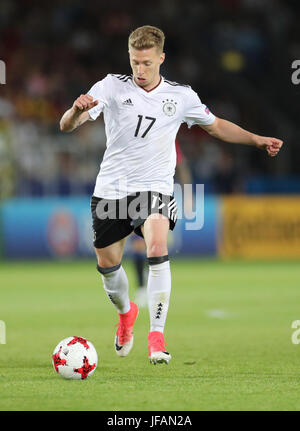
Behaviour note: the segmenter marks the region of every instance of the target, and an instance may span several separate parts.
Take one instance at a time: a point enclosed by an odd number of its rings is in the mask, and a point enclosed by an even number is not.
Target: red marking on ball
[[[53,361],[56,372],[59,373],[58,366],[61,365],[66,365],[66,360],[60,358],[60,355],[62,348],[61,346],[59,350],[56,354],[53,354]]]
[[[89,362],[86,356],[85,356],[83,361],[83,365],[82,367],[77,369],[75,367],[73,370],[74,372],[82,374],[81,375],[81,379],[83,379],[87,378],[89,373],[93,370],[94,370],[96,366],[95,362],[92,366]]]
[[[82,344],[86,349],[89,349],[90,347],[87,343],[87,339],[80,337],[76,337],[74,336],[72,340],[67,344],[69,346],[77,343],[77,342]]]

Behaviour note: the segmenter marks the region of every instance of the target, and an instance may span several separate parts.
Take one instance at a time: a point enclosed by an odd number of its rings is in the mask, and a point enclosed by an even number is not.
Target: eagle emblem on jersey
[[[173,116],[176,112],[176,104],[178,103],[173,101],[175,100],[171,100],[167,99],[162,101],[163,105],[163,112],[168,116]]]

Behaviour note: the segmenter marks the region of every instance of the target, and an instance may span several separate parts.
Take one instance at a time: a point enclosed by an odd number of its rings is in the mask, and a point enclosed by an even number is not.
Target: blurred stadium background
[[[59,119],[78,95],[85,92],[108,73],[131,73],[128,60],[127,39],[129,32],[139,25],[152,24],[162,28],[166,35],[166,60],[161,73],[170,80],[190,84],[214,113],[258,134],[279,137],[286,142],[278,157],[272,158],[253,148],[219,142],[198,128],[181,127],[178,138],[191,171],[194,184],[205,184],[205,216],[203,230],[189,232],[184,229],[184,222],[180,223],[170,241],[170,254],[193,254],[197,256],[298,258],[300,254],[300,154],[298,150],[300,134],[298,115],[299,88],[291,83],[292,61],[300,57],[300,43],[296,1],[264,0],[213,0],[209,2],[169,0],[147,2],[114,0],[97,2],[63,1],[40,2],[29,0],[2,0],[0,12],[0,58],[6,63],[6,84],[0,85],[0,137],[1,255],[3,259],[26,258],[65,258],[93,256],[90,221],[89,201],[105,147],[105,133],[102,119],[93,124],[86,124],[74,133],[64,134],[59,131]]]

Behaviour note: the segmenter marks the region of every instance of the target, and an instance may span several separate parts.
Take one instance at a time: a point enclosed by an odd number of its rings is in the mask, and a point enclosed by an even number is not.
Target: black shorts
[[[124,238],[134,231],[138,235],[142,237],[141,227],[150,214],[158,213],[166,216],[169,220],[170,231],[174,229],[177,218],[177,206],[175,198],[171,196],[152,191],[139,192],[129,195],[124,198],[117,200],[111,200],[92,196],[91,201],[91,208],[93,223],[94,240],[93,243],[96,248],[103,248],[116,242]]]

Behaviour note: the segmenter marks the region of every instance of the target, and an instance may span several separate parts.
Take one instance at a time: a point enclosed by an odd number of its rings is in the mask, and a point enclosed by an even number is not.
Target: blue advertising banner
[[[170,254],[196,255],[215,256],[217,253],[217,233],[218,213],[220,205],[219,203],[219,199],[213,196],[205,196],[199,193],[196,197],[193,198],[194,204],[194,212],[196,213],[196,217],[190,219],[186,217],[179,217],[174,232],[170,232],[170,237],[175,239],[170,241],[169,248]],[[181,197],[175,194],[178,204],[178,208],[182,207]]]
[[[52,258],[57,259],[79,257],[94,257],[93,243],[92,220],[90,210],[90,197],[81,197],[51,198],[25,198],[11,199],[4,202],[1,207],[1,225],[3,248],[3,257],[8,259],[15,258]],[[219,204],[218,199],[209,196],[204,198],[200,197],[195,198],[197,216],[190,220],[181,216],[181,196],[175,193],[178,204],[179,216],[175,230],[169,233],[168,247],[170,255],[182,254],[187,255],[203,255],[212,256],[217,254],[217,219]],[[130,253],[130,242],[125,250],[125,254]]]
[[[94,256],[92,240],[93,236],[91,226],[90,201],[89,197],[83,197],[73,198],[57,198],[15,199],[6,201],[2,206],[3,254],[5,258],[50,258],[79,257]]]

